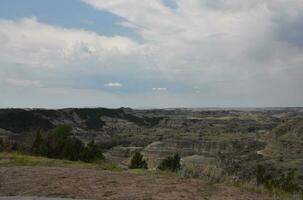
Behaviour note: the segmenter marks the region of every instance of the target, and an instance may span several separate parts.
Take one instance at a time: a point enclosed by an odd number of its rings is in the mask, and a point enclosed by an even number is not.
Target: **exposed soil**
[[[253,200],[257,199],[262,200],[269,199],[258,194],[242,191],[237,188],[218,185],[212,186],[200,180],[187,180],[175,178],[149,176],[145,175],[140,175],[129,172],[115,172],[90,169],[50,168],[51,167],[0,167],[0,196],[34,196],[84,198],[86,199],[125,200],[176,200],[182,199],[197,200]]]

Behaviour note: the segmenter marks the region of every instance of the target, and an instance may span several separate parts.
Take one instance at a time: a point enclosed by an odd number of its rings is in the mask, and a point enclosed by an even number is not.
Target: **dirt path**
[[[40,167],[0,167],[0,196],[29,196],[62,197],[91,199],[120,200],[177,200],[181,199],[192,200],[263,200],[268,199],[252,193],[241,191],[237,188],[222,186],[213,186],[198,180],[183,180],[175,178],[158,177],[141,175],[128,172],[114,172],[89,169],[50,168]]]

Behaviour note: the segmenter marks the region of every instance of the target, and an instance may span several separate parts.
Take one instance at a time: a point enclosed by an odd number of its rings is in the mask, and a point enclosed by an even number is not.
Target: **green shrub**
[[[166,170],[174,172],[178,171],[180,168],[180,157],[178,153],[177,153],[172,156],[170,156],[163,160],[158,167],[158,169],[162,170]]]
[[[81,154],[81,160],[87,162],[92,162],[98,160],[104,159],[102,152],[95,143],[93,139],[83,150]]]
[[[71,138],[72,135],[71,130],[72,132],[72,127],[69,125],[62,124],[64,125],[59,125],[55,128],[49,131],[47,135],[46,142],[47,152],[46,150],[47,157],[54,158],[64,158],[63,152],[66,147],[66,145]]]
[[[37,155],[42,155],[43,153],[43,140],[42,135],[40,131],[38,131],[36,135],[36,137],[33,144],[32,145],[31,150],[32,154]]]
[[[2,138],[0,138],[0,152],[4,150],[4,142]]]
[[[261,185],[265,183],[269,180],[270,180],[270,176],[268,175],[267,175],[265,166],[261,165],[257,165],[256,176],[257,185]]]
[[[282,174],[281,177],[276,178],[266,182],[265,185],[269,190],[275,190],[277,189],[282,190],[288,193],[294,193],[299,191],[300,189],[300,188],[296,182],[295,183],[294,171],[291,171],[287,173],[287,175]]]
[[[19,145],[16,141],[3,138],[0,138],[0,152],[7,152],[18,151],[22,148],[20,148],[20,143]]]
[[[140,168],[147,169],[148,167],[146,161],[144,160],[142,155],[138,152],[137,151],[133,157],[132,156],[131,162],[129,168],[131,169],[135,169]]]
[[[268,189],[272,191],[282,191],[288,193],[294,193],[299,191],[300,190],[299,186],[296,182],[295,180],[294,171],[290,171],[286,174],[281,174],[283,175],[273,177],[272,172],[267,168],[263,165],[258,165],[257,167],[256,174],[257,186],[263,185]]]
[[[68,160],[74,161],[81,160],[81,155],[84,149],[84,145],[82,141],[75,137],[70,137],[72,138],[68,138],[65,142],[64,147],[62,150],[61,157]]]

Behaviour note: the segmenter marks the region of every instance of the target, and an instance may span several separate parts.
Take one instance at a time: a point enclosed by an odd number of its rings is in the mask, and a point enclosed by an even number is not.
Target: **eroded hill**
[[[32,110],[14,109],[8,109],[0,110],[0,134],[5,140],[15,142],[23,148],[30,148],[35,132],[39,130],[46,131],[60,124],[70,124],[73,128],[73,134],[85,142],[94,139],[103,149],[105,156],[122,167],[127,167],[130,159],[134,153],[140,151],[147,161],[149,169],[155,169],[164,158],[175,153],[180,153],[182,165],[179,175],[185,177],[201,177],[213,181],[221,181],[226,179],[255,182],[258,166],[266,167],[266,175],[269,179],[284,175],[291,171],[295,172],[296,181],[302,188],[303,182],[303,142],[302,131],[303,117],[302,110],[298,108],[224,110],[188,109],[152,110],[135,110],[127,108],[113,109],[97,108],[95,109],[73,109],[51,110],[36,109]]]

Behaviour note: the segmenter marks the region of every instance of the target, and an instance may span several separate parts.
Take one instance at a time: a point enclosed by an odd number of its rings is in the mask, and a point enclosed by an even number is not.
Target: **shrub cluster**
[[[40,131],[36,133],[36,137],[31,148],[31,153],[35,155],[43,156],[51,158],[55,158],[64,159],[75,161],[79,160],[87,162],[92,162],[99,159],[105,159],[101,151],[95,143],[96,142],[92,141],[86,145],[79,139],[72,135],[72,130],[71,126],[67,125],[59,125],[53,129],[42,135]]]
[[[16,141],[2,138],[0,138],[0,152],[5,151],[7,152],[12,151],[17,151],[23,147],[18,143]]]
[[[257,168],[256,175],[257,181],[257,185],[261,185],[262,184],[267,188],[270,190],[280,190],[284,191],[288,193],[294,193],[299,191],[300,189],[299,185],[295,182],[295,180],[294,171],[289,171],[289,172],[278,177],[273,177],[269,175],[268,174],[265,166],[262,165],[258,165]]]
[[[266,182],[265,185],[268,189],[273,190],[277,189],[282,190],[288,193],[294,193],[299,191],[300,189],[299,185],[295,182],[294,173],[294,171],[290,171],[285,175],[283,174],[279,177]]]
[[[163,160],[158,167],[158,169],[162,170],[166,170],[174,172],[178,171],[180,168],[180,157],[178,153],[177,153],[172,156],[170,156]]]

